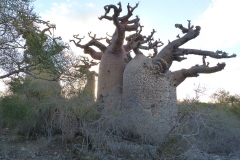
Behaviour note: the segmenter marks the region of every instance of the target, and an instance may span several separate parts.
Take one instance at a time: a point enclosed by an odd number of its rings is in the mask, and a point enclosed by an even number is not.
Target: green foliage
[[[240,95],[237,94],[233,95],[223,89],[220,89],[215,92],[217,93],[213,93],[211,96],[211,97],[213,101],[213,102],[221,104],[230,104],[231,106],[240,105]]]
[[[211,95],[212,100],[216,103],[227,103],[227,98],[229,97],[230,93],[229,92],[224,90],[225,89],[220,89],[218,90],[214,93]]]
[[[2,0],[0,3],[0,16],[2,20],[0,23],[0,28],[3,33],[0,38],[1,43],[0,58],[1,59],[0,68],[5,71],[5,75],[0,75],[0,78],[13,77],[17,74],[22,73],[28,74],[33,76],[52,80],[58,79],[62,73],[68,71],[66,70],[70,60],[63,55],[65,52],[68,46],[62,41],[60,37],[56,37],[53,33],[53,30],[56,29],[56,26],[46,21],[41,20],[31,7],[31,0],[21,1],[10,1]],[[49,75],[42,75],[43,72],[47,73]]]
[[[100,118],[100,115],[98,111],[97,112],[97,108],[96,104],[92,104],[90,105],[82,106],[78,108],[77,109],[75,113],[76,115],[82,119],[87,120],[89,122],[95,121],[96,120]]]
[[[34,122],[29,120],[31,119],[34,119],[35,115],[35,112],[32,107],[30,107],[28,103],[25,101],[16,96],[11,96],[9,97],[5,97],[2,99],[1,100],[0,114],[4,122],[9,126],[15,126],[19,124],[20,123],[28,124]]]
[[[240,104],[236,104],[238,105],[232,105],[227,107],[227,110],[231,112],[230,113],[234,115],[240,120]]]
[[[89,98],[89,94],[85,93],[86,92],[82,93],[80,99],[79,97],[75,97],[68,99],[64,99],[61,95],[61,85],[57,82],[48,81],[37,79],[28,76],[25,78],[18,78],[14,79],[9,83],[10,87],[11,95],[2,98],[0,108],[0,117],[4,117],[0,121],[3,121],[8,127],[12,127],[18,132],[29,134],[26,132],[33,132],[37,135],[43,135],[51,138],[54,134],[61,133],[63,138],[73,138],[75,133],[79,131],[81,126],[79,122],[93,122],[99,118],[99,114],[92,98],[93,97]]]
[[[13,79],[10,83],[10,90],[12,94],[3,98],[2,98],[0,107],[1,113],[0,113],[4,123],[9,127],[13,128],[18,132],[24,133],[28,136],[29,132],[34,130],[38,125],[37,131],[42,133],[46,133],[48,125],[52,120],[53,113],[55,115],[55,110],[58,105],[55,100],[59,96],[60,88],[59,84],[56,82],[52,82],[36,79],[30,77],[24,78],[19,78]]]
[[[188,148],[189,150],[190,145],[183,140],[181,136],[172,136],[174,137],[167,138],[167,140],[163,145],[162,151],[161,152],[161,156],[165,158],[169,158],[170,159],[171,157],[178,156],[187,151]]]

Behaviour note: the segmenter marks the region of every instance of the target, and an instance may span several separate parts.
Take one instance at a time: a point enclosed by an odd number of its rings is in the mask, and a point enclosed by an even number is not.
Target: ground
[[[13,134],[13,131],[8,128],[5,128],[0,131],[0,160],[54,160],[75,160],[79,159],[76,153],[75,154],[74,144],[73,142],[63,143],[61,138],[60,136],[56,136],[52,138],[51,142],[50,142],[45,138],[41,138],[33,140],[26,140],[26,137]]]

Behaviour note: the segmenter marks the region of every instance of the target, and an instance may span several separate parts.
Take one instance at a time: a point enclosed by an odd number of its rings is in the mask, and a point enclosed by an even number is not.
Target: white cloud
[[[201,32],[199,36],[195,39],[183,46],[183,47],[188,48],[192,48],[213,51],[219,50],[223,50],[227,52],[230,50],[236,53],[240,56],[239,52],[240,40],[240,30],[239,32],[240,24],[239,18],[240,12],[240,4],[239,0],[214,0],[208,8],[193,24],[201,26]],[[240,71],[239,63],[240,59],[238,56],[237,58],[216,60],[211,58],[205,59],[210,62],[211,67],[218,62],[226,62],[226,68],[220,72],[207,75],[202,74],[197,78],[189,78],[178,87],[178,98],[186,98],[187,94],[191,97],[194,96],[193,92],[193,88],[194,84],[200,83],[206,85],[209,90],[205,93],[208,95],[201,100],[209,101],[208,97],[218,89],[222,88],[228,91],[233,94],[238,93],[239,95],[240,82],[239,84],[240,79],[239,75]],[[196,58],[191,58],[190,62],[188,61],[185,65],[183,61],[182,64],[175,64],[174,68],[178,68],[178,69],[191,67],[194,63],[201,62],[201,57],[193,56]]]
[[[240,4],[239,0],[213,0],[213,1],[206,11],[201,15],[199,19],[194,22],[195,25],[197,25],[201,26],[201,32],[200,34],[192,44],[199,47],[200,48],[215,50],[220,49],[228,49],[240,44],[240,30],[239,32],[240,24],[239,18],[240,12]]]
[[[59,3],[53,3],[52,11],[53,10],[55,12],[59,12],[59,11],[63,14],[68,14],[69,12],[69,6],[67,4],[63,3],[57,4]]]
[[[71,1],[71,3],[64,3],[58,4],[54,3],[52,6],[51,10],[44,12],[46,13],[41,13],[41,17],[46,20],[50,20],[50,22],[56,24],[56,29],[55,34],[62,37],[64,41],[68,42],[71,38],[72,40],[74,34],[79,34],[81,38],[83,36],[87,37],[83,40],[83,43],[88,40],[89,40],[88,36],[88,32],[92,31],[92,34],[97,34],[97,36],[101,37],[106,36],[106,31],[110,34],[112,33],[114,29],[112,22],[111,22],[104,20],[100,21],[98,18],[102,13],[102,8],[98,9],[96,6],[95,8],[93,3],[83,4],[80,3],[75,1]],[[74,51],[83,53],[83,50],[82,50],[78,48],[76,49],[75,45],[71,44],[71,48],[72,47]],[[88,7],[83,7],[85,6],[90,6]]]
[[[93,7],[93,3],[87,3],[89,4],[84,4],[89,7]]]

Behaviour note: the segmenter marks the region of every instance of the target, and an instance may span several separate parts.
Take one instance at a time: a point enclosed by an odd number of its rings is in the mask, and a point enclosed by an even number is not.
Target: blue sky
[[[240,0],[188,0],[174,1],[160,0],[156,1],[150,0],[142,0],[137,8],[134,12],[133,18],[137,15],[139,16],[141,25],[144,25],[143,34],[144,32],[147,36],[154,28],[157,32],[154,37],[160,38],[166,45],[169,39],[171,41],[175,39],[177,34],[182,32],[174,27],[175,22],[187,26],[187,20],[191,20],[193,25],[197,25],[201,26],[201,34],[195,39],[182,46],[184,48],[200,49],[213,51],[222,50],[231,54],[234,53],[239,57],[232,59],[223,59],[217,60],[210,58],[205,59],[210,62],[210,66],[220,62],[225,62],[226,66],[223,71],[209,75],[205,75],[201,74],[198,78],[188,78],[177,88],[178,98],[184,98],[188,96],[193,97],[193,88],[200,83],[203,86],[207,86],[207,96],[203,96],[201,100],[206,100],[208,96],[219,88],[223,88],[233,94],[236,93],[240,94],[240,29],[240,22],[239,18],[240,12]],[[97,17],[104,14],[103,5],[116,4],[120,1],[112,0],[105,0],[103,1],[95,0],[37,0],[34,3],[34,9],[44,20],[48,20],[57,25],[57,28],[55,34],[62,37],[64,41],[68,42],[72,37],[73,34],[79,34],[87,37],[87,33],[90,31],[100,37],[105,36],[106,32],[111,34],[115,29],[112,23],[106,20],[99,21]],[[189,56],[188,59],[180,63],[175,62],[170,70],[176,70],[184,68],[189,68],[194,65],[200,63],[202,57],[198,56]],[[125,14],[127,10],[126,7],[129,1],[123,0],[121,1],[123,10],[122,14]],[[83,51],[71,44],[72,50],[78,54],[82,54]],[[131,1],[129,5],[133,6],[139,1]]]

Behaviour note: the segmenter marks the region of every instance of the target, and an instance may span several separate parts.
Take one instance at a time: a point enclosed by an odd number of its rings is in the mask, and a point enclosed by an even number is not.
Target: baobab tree
[[[136,31],[139,25],[139,19],[137,16],[134,20],[129,20],[132,15],[133,11],[138,7],[138,3],[132,8],[128,3],[127,8],[128,11],[126,16],[119,17],[122,10],[121,3],[118,3],[118,7],[114,5],[108,5],[104,6],[105,12],[104,16],[99,17],[100,20],[105,19],[112,21],[116,28],[110,40],[106,38],[96,38],[96,35],[92,36],[90,31],[89,35],[92,40],[84,45],[80,44],[80,43],[83,38],[79,38],[78,35],[73,36],[79,41],[69,40],[74,42],[77,47],[84,49],[84,52],[90,55],[94,59],[101,60],[99,68],[98,85],[98,97],[110,97],[108,96],[120,97],[122,93],[123,75],[124,70],[127,64],[126,62],[127,56],[127,52],[131,50],[131,46],[127,44],[124,46],[125,32],[132,31]],[[105,39],[109,45],[107,46],[98,41]],[[114,10],[114,14],[111,16],[107,15],[112,8]],[[99,52],[94,50],[91,46],[97,47],[101,51]]]
[[[201,73],[212,73],[220,71],[225,68],[225,63],[219,63],[211,68],[205,61],[206,56],[214,58],[228,58],[235,57],[235,54],[229,56],[226,52],[218,51],[215,52],[191,49],[180,48],[182,45],[198,36],[200,32],[200,26],[193,27],[189,20],[187,29],[180,24],[176,24],[175,27],[180,29],[185,34],[182,38],[178,35],[176,40],[169,42],[159,53],[157,50],[158,45],[152,45],[158,43],[157,41],[151,42],[153,39],[149,37],[142,41],[135,42],[132,46],[133,50],[136,55],[128,64],[125,69],[123,79],[123,105],[122,107],[131,109],[131,120],[130,120],[136,128],[136,133],[141,133],[144,135],[149,135],[146,137],[154,137],[151,141],[158,139],[158,142],[162,142],[167,134],[177,125],[179,117],[178,116],[178,109],[176,93],[176,89],[187,77],[197,77]],[[187,58],[183,56],[188,54],[201,55],[203,60],[203,64],[194,66],[188,69],[183,69],[172,72],[169,70],[174,61],[182,61]],[[143,44],[148,41],[148,48],[154,48],[154,56],[151,58],[144,56],[140,49],[145,48]],[[141,30],[135,34],[140,34]],[[152,126],[160,126],[158,127],[150,127]],[[132,41],[134,42],[134,36]]]
[[[81,61],[83,64],[78,65],[74,65],[74,68],[80,72],[85,75],[86,81],[87,81],[84,87],[80,93],[79,93],[78,97],[80,97],[82,101],[85,101],[87,105],[88,104],[92,104],[94,103],[95,95],[95,77],[99,75],[94,71],[90,71],[90,68],[98,64],[98,63],[92,60],[90,61],[87,57],[83,57],[82,56]]]
[[[168,95],[172,95],[172,96],[176,94],[176,87],[183,82],[186,78],[191,77],[195,77],[199,76],[199,73],[212,73],[220,71],[225,68],[225,63],[219,63],[215,66],[211,67],[205,61],[206,56],[214,58],[228,58],[235,57],[235,54],[229,56],[226,52],[218,51],[214,52],[201,50],[178,48],[182,45],[198,36],[200,32],[200,26],[192,27],[189,20],[187,29],[180,24],[176,24],[175,27],[180,29],[186,34],[182,37],[177,36],[178,39],[168,43],[158,54],[154,53],[155,56],[151,58],[148,58],[138,49],[143,48],[142,43],[147,40],[140,41],[137,43],[133,43],[132,47],[134,52],[136,56],[127,66],[124,72],[123,88],[123,92],[124,100],[129,98],[134,100],[134,102],[131,100],[134,104],[142,101],[138,98],[134,96],[140,96],[140,95],[136,94],[134,90],[141,90],[142,95],[146,91],[146,95],[142,96],[151,98],[156,97],[148,92],[152,91],[161,90],[161,93],[153,93],[160,97],[156,98],[156,100],[160,101],[158,104],[162,102],[168,104],[166,98],[159,98],[166,95],[167,91],[170,86],[174,88],[174,92],[170,91]],[[188,69],[182,69],[174,72],[170,72],[170,68],[174,60],[175,61],[181,61],[187,59],[183,56],[189,54],[199,55],[203,56],[203,64],[194,66]],[[150,48],[153,43],[149,42],[148,47]],[[150,101],[146,99],[147,102],[154,102],[155,100],[150,100]],[[166,84],[162,84],[166,77]],[[130,101],[129,99],[126,102]],[[146,105],[143,106],[147,107]],[[134,87],[137,86],[137,88]]]
[[[123,101],[128,103],[128,99],[134,99],[134,103],[140,102],[139,99],[132,98],[138,95],[132,91],[134,91],[133,86],[141,86],[146,85],[138,79],[139,84],[133,80],[137,73],[143,77],[142,73],[145,69],[148,74],[157,75],[161,77],[164,75],[170,79],[172,78],[171,85],[169,80],[167,84],[161,84],[164,86],[172,86],[175,88],[188,77],[198,76],[199,73],[213,73],[221,70],[225,67],[225,63],[218,64],[214,67],[210,67],[205,64],[192,67],[189,69],[184,69],[174,72],[168,73],[173,61],[181,61],[185,59],[184,55],[192,54],[204,56],[204,57],[208,56],[214,58],[228,58],[235,57],[235,54],[231,55],[221,51],[214,52],[199,50],[179,48],[182,45],[198,36],[201,28],[200,26],[191,26],[191,22],[189,21],[187,29],[180,24],[176,24],[175,27],[180,29],[185,35],[182,37],[176,36],[179,38],[166,45],[159,53],[157,48],[163,45],[163,44],[160,40],[154,41],[153,36],[155,29],[148,37],[141,35],[142,27],[139,23],[140,19],[136,16],[134,20],[129,20],[132,15],[134,10],[138,7],[138,3],[132,8],[128,3],[127,8],[127,15],[120,17],[120,13],[122,12],[122,7],[120,2],[116,5],[108,5],[104,6],[105,14],[99,18],[100,20],[104,19],[112,21],[115,26],[115,31],[111,37],[111,39],[105,38],[96,38],[96,35],[92,36],[90,31],[88,34],[91,39],[87,44],[80,44],[83,38],[79,38],[79,35],[73,35],[79,41],[69,40],[75,43],[76,46],[84,49],[84,53],[90,54],[93,59],[100,60],[98,83],[98,97],[104,97],[122,95],[123,93]],[[153,56],[149,58],[144,56],[140,50],[141,49],[153,50]],[[137,56],[132,61],[128,54],[132,49]],[[135,33],[125,38],[125,31],[135,31]],[[104,39],[110,45],[106,46],[99,41]],[[114,11],[113,16],[107,16],[111,9]],[[97,47],[100,51],[94,50],[91,46]],[[124,38],[127,42],[124,46]],[[147,76],[146,79],[152,79],[149,76]],[[160,93],[159,95],[165,95],[165,93]],[[176,95],[173,92],[169,95]],[[148,88],[148,90],[152,90],[154,88]],[[124,74],[126,78],[122,78]],[[137,67],[133,66],[137,64]]]
[[[94,59],[100,60],[98,83],[98,103],[103,105],[103,115],[108,114],[120,107],[124,114],[121,114],[122,119],[127,120],[126,127],[134,132],[134,134],[147,136],[151,142],[157,141],[162,142],[164,138],[177,124],[179,118],[177,114],[178,110],[176,93],[176,89],[187,77],[196,77],[203,73],[212,73],[220,71],[225,68],[225,63],[218,63],[214,67],[205,62],[205,58],[208,57],[219,59],[236,57],[235,53],[231,55],[222,51],[216,51],[216,52],[192,49],[180,48],[182,45],[195,38],[200,34],[201,26],[193,27],[188,19],[188,27],[185,27],[181,24],[175,24],[175,27],[181,30],[184,34],[183,38],[177,35],[177,39],[169,43],[159,51],[157,50],[164,44],[159,40],[154,40],[153,36],[156,31],[152,31],[148,37],[141,34],[143,26],[139,24],[139,17],[129,20],[132,15],[134,10],[138,7],[138,3],[133,7],[127,4],[127,15],[120,17],[122,9],[121,3],[117,3],[118,6],[112,5],[108,5],[104,6],[105,14],[98,19],[106,19],[112,21],[116,28],[110,39],[106,38],[96,38],[96,35],[92,36],[90,31],[89,34],[91,38],[89,42],[83,45],[80,43],[83,38],[79,38],[77,34],[73,36],[79,41],[71,40],[76,46],[81,48]],[[201,56],[203,60],[203,64],[197,65],[187,69],[183,69],[171,72],[170,67],[174,61],[182,61],[188,58],[184,56],[191,54]],[[153,56],[146,56],[142,53],[141,49],[152,50]],[[109,45],[107,47],[98,41],[105,39]],[[129,36],[125,37],[125,31],[135,31]],[[137,55],[132,59],[129,53],[131,50]],[[112,17],[107,15],[111,10],[114,11]],[[100,52],[95,51],[91,46],[99,48]],[[124,39],[128,42],[124,45]],[[121,103],[118,103],[121,98]]]

